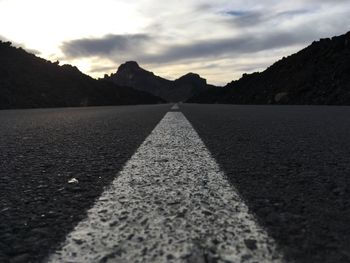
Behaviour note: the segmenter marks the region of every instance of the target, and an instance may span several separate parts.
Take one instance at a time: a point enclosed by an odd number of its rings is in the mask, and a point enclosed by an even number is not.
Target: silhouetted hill
[[[12,47],[10,42],[0,42],[0,109],[17,108],[54,107],[77,106],[117,105],[126,104],[142,104],[159,103],[161,99],[145,92],[137,91],[128,87],[121,87],[106,81],[100,80],[96,80],[82,73],[75,67],[68,65],[59,66],[57,62],[55,63],[45,60],[27,52],[21,48]]]
[[[261,73],[244,74],[242,78],[237,81],[233,81],[223,88],[213,88],[209,90],[191,98],[188,102],[205,103],[221,103],[244,104],[318,104],[341,105],[350,105],[350,33],[330,39],[322,39],[318,42],[314,42],[308,47],[295,54],[281,60],[277,62]]]
[[[109,77],[107,76],[103,79],[110,81],[119,85],[128,86],[132,87],[138,90],[146,91],[160,97],[164,98],[164,90],[169,89],[171,85],[171,81],[162,78],[155,75],[151,72],[145,70],[140,67],[137,63],[133,61],[129,61],[121,65],[120,66],[115,74],[111,74]]]
[[[135,61],[130,61],[121,65],[118,69],[116,73],[109,76],[105,76],[105,80],[111,81],[119,85],[123,85],[132,87],[138,90],[149,92],[166,100],[172,102],[184,101],[193,96],[196,95],[209,87],[207,84],[205,79],[201,78],[198,74],[190,73],[174,81],[168,80],[155,75],[155,74],[142,68]]]

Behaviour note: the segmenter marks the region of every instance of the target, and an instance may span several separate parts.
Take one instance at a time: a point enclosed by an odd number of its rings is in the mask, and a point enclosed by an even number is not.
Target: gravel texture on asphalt
[[[216,262],[277,263],[284,262],[281,254],[277,251],[275,243],[257,223],[235,190],[230,184],[190,124],[181,112],[169,112],[162,120],[127,163],[111,185],[88,212],[88,217],[77,225],[73,232],[69,234],[62,248],[58,249],[50,258],[49,263],[71,262],[80,263],[109,262],[159,262],[196,263]]]
[[[9,262],[13,263],[41,261],[53,249],[62,242],[75,225],[86,216],[86,212],[100,195],[104,189],[115,177],[117,173],[149,134],[169,109],[171,105],[158,105],[154,106],[133,106],[24,110],[0,111],[0,262]]]
[[[286,257],[301,263],[323,262],[330,263],[350,262],[350,135],[350,107],[304,106],[258,106],[182,104],[180,107],[240,194],[259,221],[282,248]]]

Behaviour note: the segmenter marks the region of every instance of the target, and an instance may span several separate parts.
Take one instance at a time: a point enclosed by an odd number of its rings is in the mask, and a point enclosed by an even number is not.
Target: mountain
[[[68,65],[59,66],[57,62],[53,63],[26,52],[21,48],[12,47],[10,42],[0,42],[0,109],[19,108],[54,107],[79,106],[114,105],[127,104],[146,104],[162,102],[163,100],[146,92],[138,91],[128,87],[122,87],[103,80],[96,80],[82,73],[75,67]]]
[[[117,72],[109,76],[105,76],[104,80],[110,81],[119,85],[123,85],[132,87],[138,90],[145,91],[164,99],[165,101],[174,102],[184,101],[191,97],[196,95],[212,86],[207,84],[206,80],[200,77],[198,74],[190,73],[173,81],[168,80],[155,75],[155,74],[140,67],[136,61],[130,61],[123,64],[118,68]]]
[[[347,34],[314,42],[311,45],[297,53],[281,60],[277,62],[261,73],[244,74],[242,78],[229,84],[222,88],[212,88],[200,94],[189,99],[189,102],[204,103],[255,104],[289,104],[350,105],[350,31]]]

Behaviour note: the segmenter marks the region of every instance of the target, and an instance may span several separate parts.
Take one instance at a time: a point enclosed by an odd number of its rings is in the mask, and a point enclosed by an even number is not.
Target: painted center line
[[[179,108],[178,104],[174,104],[171,109],[172,110],[179,110]]]
[[[275,242],[257,223],[236,191],[230,184],[196,132],[181,112],[168,112],[162,120],[127,163],[122,170],[89,211],[86,219],[80,222],[68,236],[61,249],[50,255],[49,262],[252,262],[284,262],[282,255],[277,251]]]

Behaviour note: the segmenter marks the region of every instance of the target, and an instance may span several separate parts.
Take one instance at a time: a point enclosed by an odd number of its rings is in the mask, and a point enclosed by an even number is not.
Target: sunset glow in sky
[[[0,0],[0,39],[12,41],[15,45],[23,47],[46,59],[59,60],[61,64],[68,63],[77,66],[81,71],[94,77],[100,77],[107,73],[115,72],[120,64],[128,60],[136,60],[143,67],[163,77],[174,79],[189,72],[195,72],[207,79],[209,83],[222,85],[247,73],[262,70],[280,58],[291,54],[320,38],[343,34],[350,30],[350,0],[296,0],[292,1],[268,0],[219,0],[215,1],[203,0],[183,0],[173,1],[149,0]]]

